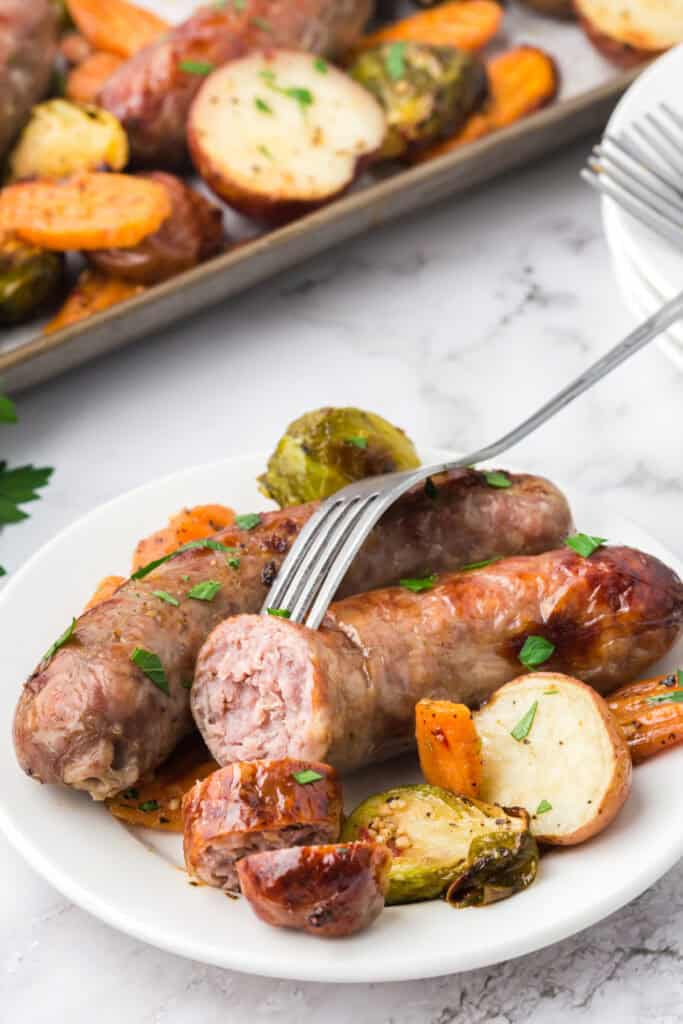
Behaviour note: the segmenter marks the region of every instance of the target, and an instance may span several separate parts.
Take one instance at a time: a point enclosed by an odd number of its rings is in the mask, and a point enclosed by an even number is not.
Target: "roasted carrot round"
[[[115,576],[107,576],[101,580],[91,598],[85,607],[85,611],[88,611],[111,598],[121,585],[126,582],[125,577]]]
[[[87,319],[145,291],[144,286],[120,280],[96,271],[85,270],[80,275],[76,284],[58,313],[43,329],[44,333],[51,334]]]
[[[157,230],[171,213],[171,199],[164,186],[147,178],[112,173],[93,172],[80,174],[58,182],[34,181],[8,186],[0,192],[0,232],[5,231],[46,249],[61,251],[132,247]]]
[[[105,83],[121,65],[124,59],[108,52],[96,51],[90,55],[69,72],[66,83],[66,96],[72,101],[83,104],[96,104],[100,92]]]
[[[383,43],[398,42],[410,42],[453,47],[470,51],[480,50],[491,40],[498,30],[503,16],[502,6],[492,0],[449,0],[430,9],[417,13],[378,30],[362,38],[355,50],[366,49]]]
[[[629,747],[633,762],[637,764],[670,747],[683,743],[683,671],[641,681],[624,686],[610,695],[606,700]]]
[[[203,505],[184,509],[170,519],[168,525],[139,542],[134,553],[132,571],[134,572],[158,558],[172,553],[187,542],[206,538],[230,525],[234,520],[234,510],[221,505]]]
[[[416,736],[421,769],[427,783],[447,789],[457,794],[474,797],[479,795],[482,776],[481,744],[470,711],[465,705],[439,700],[420,700],[416,706]]]
[[[122,0],[67,0],[67,6],[71,17],[81,33],[95,50],[104,50],[127,59],[170,29],[169,24],[152,12]]]

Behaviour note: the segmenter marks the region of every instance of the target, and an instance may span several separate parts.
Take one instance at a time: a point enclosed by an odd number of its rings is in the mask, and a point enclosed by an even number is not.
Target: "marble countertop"
[[[0,561],[11,573],[46,540],[95,505],[176,468],[271,446],[287,422],[303,410],[325,404],[351,404],[374,409],[405,427],[418,443],[467,450],[499,435],[602,352],[631,326],[612,278],[596,200],[578,180],[578,170],[589,148],[589,140],[551,160],[328,253],[188,323],[19,397],[20,425],[3,431],[3,455],[13,464],[29,461],[56,466],[54,480],[26,522],[0,534]],[[329,1024],[503,1024],[617,1020],[663,1024],[679,1020],[682,995],[683,865],[679,865],[640,899],[594,928],[535,955],[472,973],[422,982],[348,987],[300,984],[243,976],[175,958],[117,933],[69,903],[33,873],[0,836],[0,872],[5,880],[0,909],[0,1021],[89,1023],[95,1013],[99,1024],[253,1024],[308,1021]],[[655,347],[641,354],[514,451],[510,461],[620,503],[624,512],[681,554],[680,376]]]

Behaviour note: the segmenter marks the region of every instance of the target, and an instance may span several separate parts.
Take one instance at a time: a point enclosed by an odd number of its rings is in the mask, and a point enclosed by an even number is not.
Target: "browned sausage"
[[[17,756],[25,771],[41,782],[64,782],[101,800],[135,784],[139,778],[159,765],[192,727],[187,686],[192,680],[196,657],[209,632],[227,616],[259,609],[286,553],[315,506],[309,505],[263,515],[260,524],[248,532],[231,526],[217,535],[217,540],[235,550],[231,555],[211,549],[191,549],[164,563],[146,577],[124,584],[111,598],[80,617],[70,637],[48,662],[42,661],[25,686],[15,715],[14,739]],[[546,480],[527,476],[511,476],[512,485],[503,491],[488,486],[483,472],[458,471],[436,480],[434,491],[421,487],[407,495],[390,510],[365,543],[342,586],[345,594],[383,585],[409,575],[450,569],[497,554],[542,551],[559,544],[572,525],[564,496]],[[167,681],[168,693],[156,686],[130,659],[136,647],[158,656]],[[190,588],[211,579],[221,585],[210,602],[188,598]],[[168,592],[179,604],[168,604],[157,593]]]
[[[203,7],[161,39],[143,49],[117,71],[105,85],[99,102],[121,121],[129,137],[133,159],[141,164],[172,167],[182,162],[186,154],[186,126],[190,107],[207,71],[252,50],[285,47],[330,55],[346,50],[356,41],[371,11],[373,0],[246,0],[239,11],[233,3]]]
[[[238,862],[237,870],[242,890],[258,917],[270,925],[300,930],[324,938],[336,938],[351,935],[370,925],[383,910],[392,856],[386,846],[365,842],[331,846],[307,846],[256,853]]]
[[[223,243],[223,215],[220,209],[175,176],[161,172],[150,172],[147,176],[164,185],[169,192],[173,211],[157,231],[132,248],[99,250],[89,253],[89,260],[98,268],[119,278],[138,284],[151,285],[159,283],[195,266],[219,252]]]
[[[0,160],[27,120],[33,105],[43,98],[49,86],[57,49],[58,25],[56,5],[49,0],[3,0],[0,4]]]
[[[240,859],[258,851],[311,844],[332,843],[338,840],[341,826],[342,804],[341,786],[334,770],[324,764],[284,759],[232,764],[197,782],[183,799],[184,852],[187,872],[209,885],[233,891],[239,888],[236,865]]]
[[[319,632],[278,618],[249,616],[231,618],[215,629],[198,655],[191,710],[207,744],[217,762],[288,756],[324,761],[345,772],[392,756],[414,747],[414,706],[420,698],[445,698],[475,706],[520,673],[519,654],[528,636],[542,636],[556,646],[543,668],[576,676],[604,693],[636,676],[666,653],[680,636],[683,619],[683,585],[675,573],[653,557],[626,547],[609,547],[586,559],[567,548],[532,557],[509,558],[478,570],[445,576],[434,588],[420,593],[396,587],[345,599],[332,606]]]

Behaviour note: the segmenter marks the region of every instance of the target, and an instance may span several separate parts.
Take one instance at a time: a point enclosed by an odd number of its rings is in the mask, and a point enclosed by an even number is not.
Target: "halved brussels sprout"
[[[284,507],[327,497],[350,483],[370,476],[413,468],[421,465],[414,446],[405,433],[379,415],[354,408],[328,408],[308,412],[290,424],[268,463],[267,472],[259,478],[259,487],[262,493]]]
[[[16,240],[5,240],[0,246],[0,324],[17,324],[30,319],[51,301],[57,298],[63,282],[63,259],[60,254],[43,250]]]
[[[449,47],[402,42],[381,44],[360,54],[348,70],[353,77],[373,93],[385,110],[389,127],[380,156],[387,159],[399,158],[455,133],[474,109],[486,98],[488,88],[485,68],[478,56]]]
[[[107,111],[95,106],[81,106],[61,98],[54,98],[34,107],[30,118],[10,156],[8,164],[8,175],[11,182],[28,179],[58,179],[76,172],[106,168],[115,171],[123,169],[128,161],[128,144],[127,137],[119,121]]]
[[[399,787],[368,798],[347,819],[342,834],[342,842],[361,839],[385,842],[393,855],[387,904],[400,904],[436,898],[443,895],[454,907],[479,906],[503,899],[527,887],[535,879],[538,863],[538,849],[529,829],[529,815],[524,809],[499,807],[456,795],[436,786],[419,784]]]

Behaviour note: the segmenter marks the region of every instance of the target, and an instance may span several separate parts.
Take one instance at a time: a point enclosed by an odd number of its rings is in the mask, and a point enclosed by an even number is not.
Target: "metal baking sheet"
[[[226,208],[226,227],[230,235],[248,243],[82,323],[50,335],[42,334],[39,322],[0,335],[0,376],[5,390],[17,392],[123,346],[246,289],[326,249],[387,222],[493,178],[509,169],[529,163],[603,126],[615,103],[639,71],[623,73],[598,55],[577,25],[555,21],[514,6],[506,8],[503,29],[490,49],[491,54],[521,43],[540,46],[556,58],[561,80],[559,95],[551,106],[506,129],[432,161],[413,168],[382,169],[374,175],[366,175],[345,197],[280,229],[259,236],[253,226]],[[185,0],[142,0],[143,4],[174,21],[186,16],[195,6]],[[404,13],[416,9],[407,5]]]

